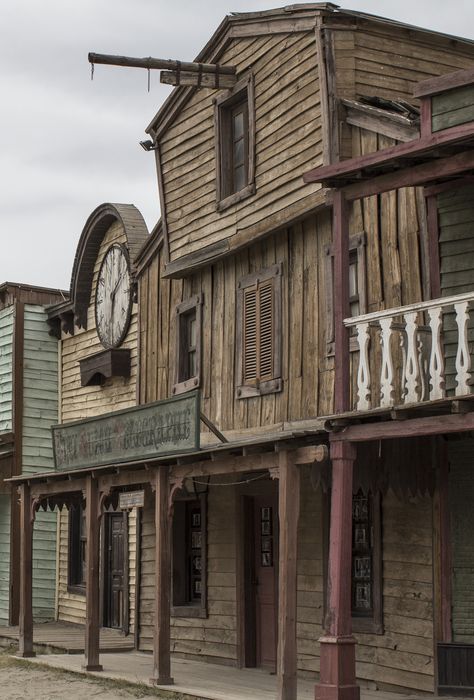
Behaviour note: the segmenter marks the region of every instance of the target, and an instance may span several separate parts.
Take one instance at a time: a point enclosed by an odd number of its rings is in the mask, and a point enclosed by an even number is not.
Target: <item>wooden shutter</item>
[[[244,292],[243,315],[243,377],[244,383],[249,385],[272,379],[274,367],[274,289],[273,280],[269,279],[262,283],[257,282],[254,286],[246,288]]]

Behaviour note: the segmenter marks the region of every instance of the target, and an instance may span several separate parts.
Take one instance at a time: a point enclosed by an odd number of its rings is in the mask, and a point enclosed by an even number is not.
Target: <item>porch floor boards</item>
[[[171,686],[156,686],[165,691],[184,694],[188,698],[195,698],[201,700],[276,700],[276,677],[260,669],[241,669],[203,662],[172,658],[172,674],[175,683]],[[88,674],[103,678],[107,678],[149,685],[153,666],[151,654],[134,651],[123,654],[108,654],[100,659],[103,669],[101,673]],[[48,654],[27,660],[42,665],[82,673],[83,658],[78,656]],[[421,695],[401,695],[394,693],[362,689],[361,694],[362,700],[406,700],[410,698],[421,700]],[[298,679],[298,700],[314,700],[314,681]]]
[[[84,654],[85,626],[60,622],[52,622],[34,625],[33,639],[36,651],[62,652],[68,654]],[[101,628],[100,633],[100,652],[105,653],[130,651],[134,649],[134,640],[133,635],[125,636],[121,630]],[[0,644],[19,641],[19,626],[0,626]]]

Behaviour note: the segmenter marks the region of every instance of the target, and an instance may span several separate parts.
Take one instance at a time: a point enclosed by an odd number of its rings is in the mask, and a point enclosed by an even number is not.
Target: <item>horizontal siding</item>
[[[297,33],[292,35],[263,36],[232,41],[221,61],[236,64],[239,73],[251,68],[255,81],[256,161],[256,194],[221,213],[216,212],[216,169],[214,149],[214,90],[198,90],[165,134],[161,142],[162,163],[171,259],[177,258],[260,222],[290,205],[294,205],[319,187],[303,185],[302,172],[318,164],[322,152],[321,143],[320,103],[315,39],[313,33]]]
[[[12,409],[13,375],[13,343],[14,321],[14,307],[12,306],[0,311],[0,431],[12,431]]]
[[[9,612],[10,567],[10,495],[0,495],[0,622],[3,624],[8,624]]]

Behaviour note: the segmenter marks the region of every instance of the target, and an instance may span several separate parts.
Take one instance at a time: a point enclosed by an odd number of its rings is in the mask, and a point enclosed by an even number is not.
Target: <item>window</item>
[[[251,76],[246,79],[238,82],[234,88],[217,97],[215,104],[216,175],[217,175],[216,189],[217,209],[221,210],[255,193],[255,154],[254,97],[253,80]]]
[[[202,295],[198,295],[176,306],[177,326],[176,381],[173,387],[173,394],[178,394],[199,387],[200,383],[200,367],[201,349]]]
[[[177,500],[174,502],[173,529],[173,584],[172,589],[173,597],[172,608],[174,616],[201,617],[207,616],[207,588],[206,584],[207,574],[206,519],[206,494],[202,494],[192,499]]]
[[[366,258],[365,253],[366,237],[364,233],[350,237],[349,242],[349,297],[350,309],[352,317],[367,313],[366,276]],[[325,289],[327,304],[327,355],[334,355],[334,292],[333,253],[332,246],[326,246],[326,265],[325,274],[326,282]],[[352,335],[350,344],[351,351],[359,350],[355,335],[355,329],[351,330]]]
[[[281,369],[281,282],[282,265],[277,265],[245,277],[238,283],[237,296],[236,370],[237,384],[236,396],[242,398],[275,392],[282,390]]]
[[[69,510],[69,551],[68,574],[68,585],[69,589],[79,593],[85,593],[86,559],[86,545],[87,541],[86,532],[86,512],[83,504],[78,503],[71,506]]]
[[[351,584],[352,598],[352,614],[354,631],[382,633],[382,586],[381,563],[381,535],[380,494],[373,495],[370,491],[366,495],[360,490],[353,496],[352,507],[352,580]]]

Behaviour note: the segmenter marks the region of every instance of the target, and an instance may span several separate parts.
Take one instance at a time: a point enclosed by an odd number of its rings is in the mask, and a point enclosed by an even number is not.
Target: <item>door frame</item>
[[[247,484],[237,489],[236,498],[236,592],[237,614],[237,664],[239,668],[251,668],[256,667],[258,662],[256,592],[255,585],[255,536],[254,499],[258,497],[267,496],[272,500],[275,510],[276,537],[275,566],[275,624],[276,636],[278,640],[278,600],[279,578],[279,515],[278,506],[279,484],[278,479],[273,479],[269,476],[268,480],[264,479]]]
[[[121,628],[125,635],[129,634],[130,628],[130,618],[129,563],[129,540],[128,511],[106,510],[103,515],[101,554],[100,591],[100,612],[101,626],[105,627],[107,607],[106,597],[108,594],[108,559],[107,546],[110,529],[109,516],[116,516],[121,514],[123,519],[124,537],[123,568],[124,572],[123,581],[122,626]]]

